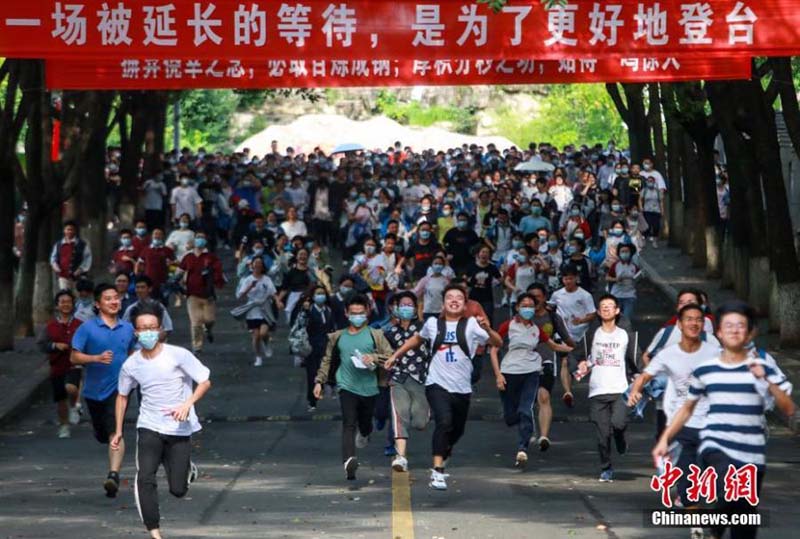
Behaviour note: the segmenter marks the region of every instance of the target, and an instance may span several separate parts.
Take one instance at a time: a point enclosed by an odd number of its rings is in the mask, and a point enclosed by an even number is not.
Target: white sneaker
[[[262,356],[256,356],[254,363],[254,366],[257,367],[261,367],[263,364],[263,359],[260,357]]]
[[[369,442],[369,436],[363,436],[358,430],[356,433],[355,442],[356,448],[361,449],[365,448],[368,444]]]
[[[516,456],[515,467],[520,468],[525,468],[527,464],[528,460],[528,454],[524,451],[518,451]]]
[[[408,462],[405,457],[400,455],[396,455],[392,462],[392,469],[397,472],[408,472]]]
[[[431,476],[429,484],[429,487],[435,490],[447,490],[447,485],[446,480],[449,476],[449,474],[441,473],[435,470],[431,470]]]
[[[76,405],[76,407],[69,407],[68,420],[71,425],[79,425],[81,417],[79,412]]]
[[[66,439],[71,437],[71,433],[69,425],[63,424],[64,425],[60,425],[58,432],[58,438],[62,439]]]
[[[269,344],[264,347],[264,356],[269,359],[273,357],[273,352],[271,344]]]
[[[199,476],[199,469],[193,461],[190,461],[190,470],[187,479],[187,485],[191,485],[192,483],[196,481]]]

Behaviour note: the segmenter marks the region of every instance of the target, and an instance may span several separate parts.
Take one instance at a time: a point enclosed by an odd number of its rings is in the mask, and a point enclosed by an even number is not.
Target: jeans
[[[453,447],[464,434],[470,403],[470,394],[451,393],[435,384],[426,387],[426,394],[435,423],[432,445],[432,454],[447,459]]]
[[[657,212],[643,212],[643,215],[648,225],[648,229],[646,232],[646,236],[649,237],[658,238],[660,234],[661,224],[661,214]]]
[[[191,441],[191,436],[177,436],[165,435],[148,429],[138,428],[137,433],[135,499],[141,517],[148,531],[159,528],[160,516],[158,503],[156,474],[159,467],[162,463],[165,469],[170,492],[174,497],[182,498],[188,492],[188,477],[190,469]]]
[[[351,457],[356,455],[355,441],[356,429],[363,436],[369,436],[373,430],[372,421],[375,405],[376,396],[362,396],[342,389],[339,394],[339,400],[341,408],[342,418],[342,461],[345,462]]]
[[[518,445],[518,450],[526,451],[530,440],[534,433],[534,423],[533,410],[538,393],[540,372],[520,374],[504,374],[506,382],[506,390],[499,392],[503,406],[505,423],[509,426],[517,425],[519,434]]]
[[[632,322],[633,319],[635,306],[637,298],[633,297],[634,298],[618,298],[622,315]]]
[[[604,395],[597,395],[589,399],[590,409],[590,422],[595,424],[598,449],[602,470],[611,469],[611,440],[612,434],[617,440],[624,439],[624,434],[627,424],[627,407],[620,394],[606,394]]]

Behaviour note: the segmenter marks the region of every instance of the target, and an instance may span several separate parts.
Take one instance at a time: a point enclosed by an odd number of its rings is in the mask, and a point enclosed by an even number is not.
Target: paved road
[[[579,405],[575,410],[566,410],[557,399],[551,451],[533,454],[527,472],[513,470],[515,433],[499,421],[500,406],[491,378],[486,375],[473,402],[472,419],[452,458],[450,488],[445,494],[427,489],[430,431],[413,437],[410,444],[411,473],[393,475],[383,454],[383,433],[374,435],[368,448],[362,451],[358,482],[345,482],[340,463],[338,409],[336,401],[324,400],[313,417],[305,412],[303,371],[291,367],[284,345],[278,345],[276,356],[261,369],[252,368],[246,332],[225,315],[229,300],[222,303],[216,342],[202,359],[211,367],[214,387],[200,408],[205,430],[195,438],[195,454],[203,475],[184,500],[171,499],[161,482],[162,524],[166,537],[205,538],[447,538],[602,538],[687,537],[686,531],[643,528],[644,510],[656,508],[659,498],[647,489],[651,470],[649,455],[654,429],[649,421],[630,426],[630,453],[615,459],[618,478],[612,485],[597,483],[598,466],[592,428],[586,421],[585,383],[578,389]],[[88,423],[78,426],[69,440],[56,439],[53,404],[43,400],[14,422],[0,429],[0,538],[76,538],[145,537],[133,498],[134,454],[129,450],[122,473],[123,486],[118,499],[105,499],[101,486],[106,470],[104,450],[93,441]],[[768,451],[769,466],[762,505],[769,510],[770,527],[763,537],[796,538],[795,492],[800,476],[797,439],[783,429],[773,428]],[[670,307],[652,286],[642,290],[637,321],[645,343]],[[173,343],[187,343],[186,314],[176,313],[177,330]],[[133,429],[128,427],[128,444],[133,447]]]

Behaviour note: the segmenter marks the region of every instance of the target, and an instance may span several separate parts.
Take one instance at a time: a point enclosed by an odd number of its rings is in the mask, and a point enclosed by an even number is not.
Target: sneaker
[[[256,356],[254,363],[255,368],[256,367],[260,367],[263,366],[263,359],[260,357],[262,356]]]
[[[603,470],[600,475],[599,480],[599,482],[613,482],[613,469],[609,468],[610,469]]]
[[[264,356],[269,359],[273,357],[273,352],[271,344],[267,344],[264,348]]]
[[[356,480],[356,471],[358,468],[358,462],[356,457],[350,457],[344,464],[344,469],[346,473],[346,480]]]
[[[528,460],[528,456],[525,451],[519,450],[516,455],[515,468],[525,468],[527,464]]]
[[[392,469],[397,472],[408,472],[408,461],[404,456],[400,455],[396,455],[392,462]]]
[[[624,455],[627,451],[628,447],[624,432],[615,431],[614,434],[614,438],[615,444],[617,451],[620,455]]]
[[[364,448],[368,445],[369,441],[369,436],[363,436],[358,430],[355,438],[355,442],[356,448],[360,449]]]
[[[116,472],[109,472],[108,476],[103,485],[106,492],[106,496],[110,498],[115,498],[119,489],[119,474]]]
[[[210,327],[206,325],[204,325],[204,329],[206,336],[207,339],[209,343],[213,343],[214,341],[214,336]]]
[[[572,393],[570,392],[566,392],[562,397],[562,399],[565,405],[569,408],[573,408],[574,406],[574,398]]]
[[[316,406],[314,405],[308,405],[307,410],[308,413],[312,413],[316,411]]]
[[[429,488],[436,490],[447,490],[447,485],[446,480],[450,475],[435,470],[431,470],[431,476],[429,484]]]
[[[386,419],[375,419],[374,422],[375,426],[375,430],[380,431],[381,431],[385,428],[386,424]]]
[[[72,425],[78,425],[80,422],[81,416],[77,406],[69,408],[68,417],[69,423]]]
[[[58,433],[58,438],[61,439],[66,439],[71,437],[71,433],[69,425],[65,424],[63,424],[59,426]]]
[[[193,461],[190,461],[190,470],[187,479],[187,486],[191,484],[196,481],[199,476],[199,469]]]
[[[703,528],[691,528],[690,530],[690,534],[689,538],[692,539],[704,539],[705,535]]]
[[[389,457],[393,457],[398,454],[397,453],[394,443],[388,443],[384,448],[384,456]]]
[[[538,442],[540,451],[542,452],[546,452],[549,448],[551,444],[549,438],[547,437],[541,437]]]

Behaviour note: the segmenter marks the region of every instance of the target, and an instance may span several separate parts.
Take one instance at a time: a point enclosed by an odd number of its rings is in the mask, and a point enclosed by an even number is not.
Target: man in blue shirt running
[[[105,283],[97,286],[94,291],[95,305],[98,312],[96,316],[83,323],[73,336],[71,360],[72,364],[84,366],[85,374],[83,393],[92,422],[96,439],[102,444],[108,444],[116,432],[115,407],[119,374],[122,366],[132,350],[135,343],[134,330],[130,323],[120,320],[121,301],[117,291],[113,285]],[[104,484],[107,497],[115,497],[119,488],[119,472],[124,455],[124,441],[121,441],[119,451],[109,450],[109,472]]]

